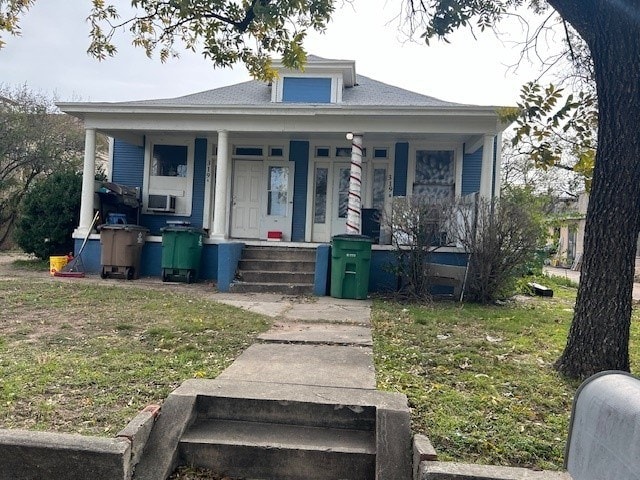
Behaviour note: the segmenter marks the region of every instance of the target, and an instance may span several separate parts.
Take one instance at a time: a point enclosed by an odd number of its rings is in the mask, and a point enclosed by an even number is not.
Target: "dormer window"
[[[331,103],[332,97],[332,78],[304,77],[284,77],[283,82],[282,101],[294,103]]]
[[[296,103],[319,104],[342,103],[343,88],[349,88],[355,86],[355,63],[352,61],[323,59],[309,55],[304,71],[297,71],[288,69],[282,65],[281,61],[274,61],[273,65],[278,73],[278,78],[272,83],[272,90],[271,101],[277,103]]]

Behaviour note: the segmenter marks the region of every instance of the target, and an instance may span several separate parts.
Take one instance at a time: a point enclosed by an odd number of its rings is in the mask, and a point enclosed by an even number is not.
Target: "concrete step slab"
[[[376,410],[374,406],[346,405],[332,402],[322,403],[284,400],[261,399],[238,397],[200,395],[197,402],[197,421],[220,420],[228,420],[286,425],[286,424],[310,427],[351,429],[370,432],[375,430]]]
[[[264,342],[279,343],[325,344],[338,345],[354,345],[371,347],[373,342],[370,328],[364,326],[354,325],[340,325],[325,323],[293,322],[276,322],[269,331],[257,337]]]
[[[237,276],[243,282],[255,283],[278,284],[303,284],[313,286],[315,273],[288,271],[246,271],[239,268]]]
[[[316,249],[314,248],[276,247],[244,246],[242,253],[242,259],[261,259],[284,260],[290,260],[315,261],[316,255]]]
[[[236,477],[291,480],[344,479],[373,480],[375,476],[375,440],[372,432],[353,431],[341,429],[326,429],[250,422],[211,421],[195,424],[182,438],[180,445],[180,457],[185,464],[206,467],[220,474]]]
[[[309,450],[323,451],[327,450],[340,451],[350,453],[375,454],[376,449],[374,432],[341,428],[329,428],[305,426],[229,420],[207,420],[197,422],[181,437],[181,443],[204,443],[214,445],[245,445],[269,448]]]
[[[313,285],[305,284],[280,284],[272,283],[244,282],[237,281],[231,284],[230,289],[230,293],[275,293],[285,295],[313,295]]]
[[[289,272],[300,272],[315,273],[315,259],[312,261],[301,260],[271,259],[240,259],[238,266],[239,269],[245,271],[267,271],[276,272],[280,271]]]
[[[307,321],[324,321],[330,323],[355,324],[362,325],[370,325],[371,305],[370,300],[337,299],[329,297],[315,297],[315,302],[298,303],[293,303],[291,308],[285,314],[286,320]]]
[[[368,389],[376,389],[372,352],[370,348],[360,347],[310,345],[254,344],[242,353],[218,378],[228,380],[282,383]]]

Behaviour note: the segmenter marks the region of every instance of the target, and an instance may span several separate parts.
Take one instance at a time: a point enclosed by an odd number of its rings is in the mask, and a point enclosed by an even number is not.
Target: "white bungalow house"
[[[87,233],[93,218],[96,131],[112,137],[110,181],[139,189],[141,200],[140,217],[127,219],[150,229],[142,256],[142,275],[160,275],[161,229],[168,220],[184,220],[206,231],[200,277],[216,280],[221,291],[228,289],[233,279],[243,245],[264,244],[272,232],[281,233],[280,247],[303,247],[316,250],[315,293],[326,292],[328,244],[334,235],[345,233],[347,194],[350,168],[351,142],[344,136],[350,132],[362,135],[364,150],[362,200],[363,208],[384,210],[394,197],[414,194],[453,198],[475,193],[487,199],[499,194],[500,136],[505,127],[493,107],[452,103],[401,89],[357,74],[354,60],[331,60],[310,56],[304,72],[287,70],[277,61],[273,63],[280,75],[272,84],[251,81],[176,98],[115,103],[58,103],[61,110],[84,121],[86,136],[83,192],[80,224],[74,235],[78,246]],[[381,267],[389,255],[389,246],[374,244],[370,290],[389,288],[393,282]],[[99,234],[91,234],[82,259],[87,270],[100,271]],[[449,261],[455,262],[456,248],[449,249]]]

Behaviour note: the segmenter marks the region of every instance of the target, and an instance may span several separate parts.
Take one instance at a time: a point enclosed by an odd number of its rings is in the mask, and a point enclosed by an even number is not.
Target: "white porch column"
[[[348,205],[346,227],[346,234],[360,235],[361,231],[362,183],[362,148],[363,138],[361,134],[347,134],[347,138],[352,137],[352,146],[348,200]]]
[[[96,147],[96,133],[95,129],[85,129],[85,146],[82,185],[82,192],[79,225],[75,233],[80,236],[85,237],[90,229],[94,214],[94,199],[95,171],[96,155],[95,151]]]
[[[218,131],[217,158],[215,184],[213,227],[211,237],[221,239],[227,238],[227,201],[228,195],[227,190],[227,186],[230,158],[228,140],[228,133],[225,129]]]
[[[481,170],[480,188],[479,193],[481,198],[487,200],[491,200],[492,196],[493,186],[494,145],[494,135],[485,135],[483,145],[482,165]]]

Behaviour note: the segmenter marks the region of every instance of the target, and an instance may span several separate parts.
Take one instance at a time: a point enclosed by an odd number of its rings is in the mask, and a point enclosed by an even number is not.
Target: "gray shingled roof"
[[[170,99],[160,99],[117,103],[123,106],[173,106],[182,107],[195,106],[199,107],[214,106],[282,106],[271,102],[271,87],[264,82],[250,81]],[[374,80],[365,76],[357,75],[357,85],[344,91],[342,105],[352,106],[425,107],[457,107],[465,105],[446,101],[406,90]]]

